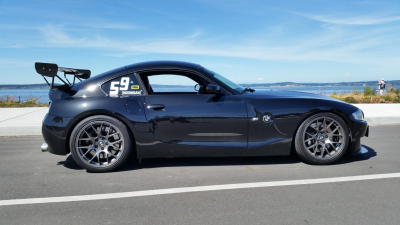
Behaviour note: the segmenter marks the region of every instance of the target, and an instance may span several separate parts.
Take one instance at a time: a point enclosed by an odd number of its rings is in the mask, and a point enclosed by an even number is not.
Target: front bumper
[[[357,155],[364,154],[368,153],[368,150],[366,148],[362,146],[360,141],[361,137],[368,137],[369,135],[369,125],[365,124],[361,130],[358,134],[355,141],[352,142],[352,155]],[[358,151],[355,151],[356,150]]]
[[[364,135],[365,137],[369,137],[369,125],[367,125],[367,127],[366,131]]]
[[[352,155],[357,153],[362,147],[361,142],[361,138],[364,137],[368,137],[369,135],[369,126],[364,120],[363,123],[358,123],[352,129],[354,133],[353,133],[351,142],[349,146],[350,147],[349,152]]]
[[[362,147],[361,142],[361,138],[364,137],[368,137],[369,135],[369,126],[366,121],[360,121],[350,118],[353,121],[349,123],[349,129],[351,133],[351,142],[349,143],[348,150],[347,152],[351,155],[356,154],[361,148]]]

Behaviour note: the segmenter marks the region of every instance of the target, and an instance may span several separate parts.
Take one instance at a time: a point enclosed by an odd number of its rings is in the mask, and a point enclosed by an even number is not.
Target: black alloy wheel
[[[295,148],[297,155],[305,161],[312,164],[330,164],[335,162],[341,158],[344,155],[349,143],[349,133],[346,125],[342,118],[332,113],[318,113],[307,118],[301,125],[296,133],[295,142]]]
[[[72,132],[69,144],[72,155],[76,163],[90,172],[108,172],[118,168],[127,160],[131,150],[131,146],[130,137],[126,127],[121,121],[111,117],[102,115],[100,116],[93,116],[85,119],[78,123]]]

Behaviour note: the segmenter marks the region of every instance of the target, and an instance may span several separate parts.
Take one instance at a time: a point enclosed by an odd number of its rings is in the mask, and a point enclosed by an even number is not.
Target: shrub
[[[372,103],[380,103],[380,98],[378,97],[372,97],[371,102]]]
[[[387,95],[383,95],[382,98],[386,101],[391,101],[392,100],[391,96]]]
[[[18,101],[18,99],[13,96],[5,95],[4,97],[0,96],[0,108],[7,107],[7,108],[12,107],[48,107],[48,105],[47,103],[43,103],[37,102],[38,98],[39,97],[33,97],[33,96],[26,98],[27,99],[23,102]]]
[[[360,95],[361,94],[360,90],[359,92],[357,88],[355,88],[352,92],[352,94],[356,95]]]
[[[374,87],[372,91],[372,96],[373,96],[377,95],[378,91],[378,90]]]
[[[364,103],[371,103],[371,98],[369,97],[365,97],[361,99],[361,102]]]
[[[26,101],[27,102],[36,103],[36,102],[39,98],[40,97],[35,97],[31,96],[27,98]]]
[[[363,91],[364,95],[365,96],[369,96],[374,95],[375,92],[373,90],[371,86],[365,86]]]
[[[393,87],[391,87],[387,89],[387,93],[395,93],[396,91],[397,90]]]
[[[344,100],[345,102],[350,103],[357,103],[356,99],[353,97],[346,97]]]

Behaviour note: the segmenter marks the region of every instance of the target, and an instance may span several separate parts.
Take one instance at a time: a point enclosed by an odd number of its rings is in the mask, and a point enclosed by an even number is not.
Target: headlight
[[[362,111],[359,109],[357,111],[352,114],[352,116],[357,120],[361,120],[359,121],[364,120],[364,116]]]

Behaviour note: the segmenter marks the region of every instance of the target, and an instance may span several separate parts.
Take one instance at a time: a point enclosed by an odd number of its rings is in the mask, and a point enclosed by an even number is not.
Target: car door
[[[185,87],[169,86],[169,92],[166,83],[171,84],[183,77],[188,80],[187,84],[192,85],[197,84],[206,85],[207,81],[196,76],[196,80],[192,80],[196,75],[190,74],[191,78],[181,74],[163,74],[153,75],[143,79],[149,79],[147,87],[152,90],[150,94],[145,96],[145,114],[148,122],[155,137],[160,141],[165,143],[181,145],[227,146],[247,147],[247,113],[245,101],[241,98],[234,95],[224,94],[217,94],[197,93],[194,89],[190,91],[190,86]],[[158,79],[165,85],[162,87],[156,85]],[[167,80],[161,76],[169,76]],[[186,82],[180,82],[181,85]]]

